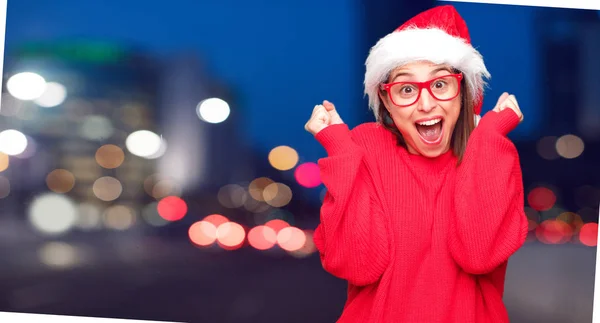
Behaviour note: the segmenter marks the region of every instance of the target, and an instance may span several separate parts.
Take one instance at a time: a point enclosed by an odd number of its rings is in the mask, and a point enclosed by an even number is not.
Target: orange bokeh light
[[[281,229],[277,235],[277,242],[281,248],[285,250],[290,252],[300,250],[305,244],[306,240],[306,236],[304,232],[300,229],[292,226]]]
[[[225,216],[218,214],[212,214],[207,216],[202,220],[211,223],[217,228],[222,224],[230,221]]]
[[[282,229],[290,226],[286,221],[279,219],[273,219],[275,220],[271,220],[266,223],[265,226],[269,227],[274,230],[276,234]]]
[[[248,241],[250,245],[256,249],[261,250],[266,250],[272,248],[276,244],[277,240],[277,235],[275,231],[271,228],[267,226],[257,226],[253,228],[248,232]]]
[[[314,231],[310,230],[304,230],[304,233],[306,237],[304,245],[299,249],[295,251],[289,253],[293,256],[297,258],[302,258],[307,257],[309,256],[317,251],[313,238],[314,234]]]
[[[227,222],[218,226],[216,233],[216,237],[218,242],[224,249],[231,250],[240,248],[243,244],[246,234],[244,228],[240,224],[233,222]]]
[[[189,239],[195,244],[201,246],[208,246],[212,244],[216,241],[216,237],[217,227],[213,224],[209,222],[205,221],[198,221],[191,225],[188,231]]]

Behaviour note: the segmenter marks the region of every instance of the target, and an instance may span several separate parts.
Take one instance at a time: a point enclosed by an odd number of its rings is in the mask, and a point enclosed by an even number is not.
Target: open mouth
[[[441,142],[443,131],[443,121],[444,121],[442,117],[436,117],[425,120],[419,121],[415,123],[416,129],[424,143],[432,145],[434,144],[438,144]]]

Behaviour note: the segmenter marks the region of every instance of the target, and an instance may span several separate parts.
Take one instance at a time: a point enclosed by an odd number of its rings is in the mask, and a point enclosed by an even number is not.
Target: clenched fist
[[[508,108],[513,110],[517,115],[518,116],[520,121],[524,120],[523,119],[523,115],[521,111],[518,103],[515,96],[513,95],[509,95],[509,93],[504,92],[499,98],[496,105],[493,109],[493,111],[498,112]]]
[[[322,105],[316,105],[312,113],[311,117],[305,125],[305,130],[315,135],[325,128],[330,125],[337,124],[343,124],[343,121],[337,112],[334,105],[330,101],[325,100]]]

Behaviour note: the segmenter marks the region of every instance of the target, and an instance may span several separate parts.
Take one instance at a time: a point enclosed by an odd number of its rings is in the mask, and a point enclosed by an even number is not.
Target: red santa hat
[[[466,84],[470,89],[474,105],[475,123],[479,122],[483,98],[484,78],[490,78],[490,75],[479,52],[471,44],[470,37],[466,23],[453,6],[449,5],[443,5],[427,10],[417,15],[380,40],[371,50],[365,64],[366,70],[364,83],[365,93],[369,98],[369,105],[377,118],[381,103],[378,94],[380,84],[386,82],[390,72],[398,67],[411,62],[420,61],[428,61],[438,64],[447,64],[457,69],[463,73]]]

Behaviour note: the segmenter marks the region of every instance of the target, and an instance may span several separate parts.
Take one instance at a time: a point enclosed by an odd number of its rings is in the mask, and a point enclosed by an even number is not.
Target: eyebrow
[[[446,71],[450,73],[452,73],[452,71],[450,67],[439,67],[430,72],[430,76],[431,75],[435,74],[441,71]],[[414,74],[408,72],[404,72],[400,71],[399,73],[395,74],[394,75],[390,83],[395,81],[396,79],[397,78],[401,76],[414,76]]]

